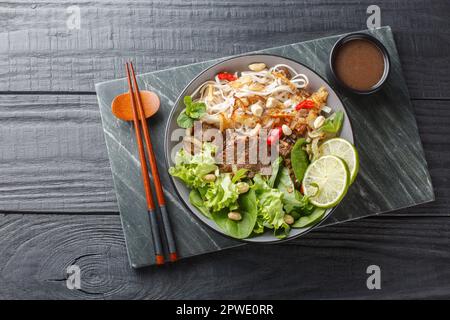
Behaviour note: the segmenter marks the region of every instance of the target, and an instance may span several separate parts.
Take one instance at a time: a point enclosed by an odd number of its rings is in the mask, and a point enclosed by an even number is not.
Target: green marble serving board
[[[337,90],[346,108],[352,123],[356,145],[360,155],[360,173],[340,206],[320,227],[412,206],[434,200],[433,190],[406,84],[402,74],[400,61],[390,26],[364,32],[374,34],[386,47],[391,57],[391,72],[387,82],[381,91],[369,96],[353,96]],[[131,267],[137,268],[155,264],[151,234],[140,170],[137,148],[132,124],[116,119],[111,112],[111,104],[114,97],[128,91],[125,78],[97,84],[96,89],[122,223]],[[158,114],[149,120],[155,151],[180,257],[184,258],[222,250],[243,244],[225,237],[205,227],[189,213],[177,196],[169,180],[164,158],[164,130],[169,113],[177,97],[188,82],[205,68],[221,60],[220,59],[139,75],[138,80],[141,89],[151,90],[157,93],[162,101]],[[280,55],[296,60],[308,66],[325,77],[329,53],[333,45],[342,35],[328,37],[259,51]],[[291,241],[302,241],[301,237]]]

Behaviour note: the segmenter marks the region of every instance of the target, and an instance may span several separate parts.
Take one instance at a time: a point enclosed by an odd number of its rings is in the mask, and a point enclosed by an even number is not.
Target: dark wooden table
[[[123,64],[126,59],[134,59],[140,72],[149,71],[366,28],[366,9],[373,1],[191,1],[106,1],[50,2],[42,0],[31,3],[24,1],[10,1],[0,4],[0,210],[0,298],[20,299],[29,298],[145,299],[184,298],[450,298],[450,55],[450,2],[443,0],[377,1],[381,11],[381,24],[392,26],[412,100],[436,195],[436,201],[428,204],[319,230],[298,240],[280,245],[259,247],[248,246],[191,259],[159,269],[132,270],[128,264],[93,83],[124,76]],[[76,263],[81,269],[81,290],[69,290],[66,286],[66,267]],[[366,268],[373,263],[381,268],[381,290],[368,290]],[[70,14],[65,10],[72,5],[80,6],[80,29],[69,29],[66,24]]]

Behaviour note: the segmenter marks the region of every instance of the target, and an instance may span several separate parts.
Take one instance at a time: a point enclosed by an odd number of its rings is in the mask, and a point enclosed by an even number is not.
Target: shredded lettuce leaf
[[[210,143],[204,143],[201,151],[194,155],[190,154],[183,149],[180,149],[177,153],[175,159],[175,166],[169,168],[169,173],[173,176],[178,178],[184,182],[188,186],[192,188],[198,188],[206,186],[209,183],[202,179],[205,175],[215,171],[218,167],[215,163],[214,155],[216,151],[216,147]]]
[[[206,200],[205,202],[205,206],[215,213],[225,208],[229,208],[229,212],[238,208],[237,199],[238,201],[239,193],[236,184],[233,183],[231,179],[230,174],[221,174],[214,183],[210,185],[205,195]]]
[[[274,230],[274,235],[280,238],[286,237],[289,231],[290,227],[285,223],[284,218],[285,212],[283,208],[283,193],[279,190],[270,187],[260,174],[254,176],[254,184],[252,188],[255,192],[258,203],[257,209],[258,207],[257,219],[254,231],[256,233],[260,233],[264,231],[264,227]]]

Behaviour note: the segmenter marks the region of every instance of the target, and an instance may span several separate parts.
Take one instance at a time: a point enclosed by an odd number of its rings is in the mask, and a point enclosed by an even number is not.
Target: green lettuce
[[[206,174],[213,172],[218,168],[215,162],[214,155],[217,147],[210,143],[204,143],[201,152],[192,155],[181,148],[177,153],[175,159],[175,166],[169,168],[169,173],[173,176],[178,178],[184,182],[188,186],[192,188],[197,188],[204,187],[209,183],[203,180],[203,178]]]
[[[257,216],[257,203],[255,193],[252,189],[250,191],[244,194],[240,195],[238,201],[239,207],[239,211],[242,216],[242,220],[238,221],[234,221],[228,218],[228,210],[222,210],[216,213],[216,212],[212,214],[212,218],[220,228],[224,230],[227,234],[235,238],[241,239],[249,237],[253,231],[256,222]]]
[[[261,233],[264,231],[264,227],[271,229],[273,229],[274,233],[277,237],[282,238],[286,236],[290,228],[285,222],[284,219],[285,212],[283,208],[283,193],[279,190],[270,187],[266,181],[261,175],[257,174],[254,178],[254,183],[252,188],[255,192],[258,204],[257,207],[258,211],[254,233]]]
[[[189,197],[190,203],[196,207],[203,215],[210,219],[212,219],[212,216],[208,208],[205,207],[204,202],[204,201],[199,190],[194,189],[192,190],[191,191]]]
[[[238,201],[239,193],[236,184],[232,182],[230,174],[221,174],[214,183],[210,185],[205,195],[205,206],[214,212],[218,212],[223,209],[227,208],[232,211],[238,208],[237,199]]]

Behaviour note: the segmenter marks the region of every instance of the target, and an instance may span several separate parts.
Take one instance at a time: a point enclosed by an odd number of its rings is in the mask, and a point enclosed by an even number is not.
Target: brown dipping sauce
[[[384,57],[382,51],[371,41],[363,39],[354,39],[346,42],[337,50],[333,64],[334,66],[335,73],[339,80],[352,89],[360,91],[366,91],[372,89],[382,79],[385,69]]]

